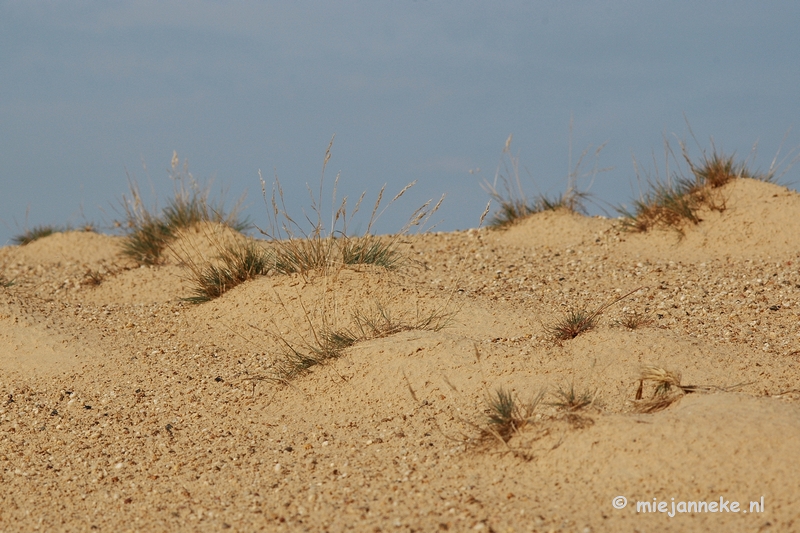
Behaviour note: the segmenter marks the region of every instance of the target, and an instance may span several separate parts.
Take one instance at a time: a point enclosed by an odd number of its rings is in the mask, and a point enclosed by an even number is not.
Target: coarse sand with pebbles
[[[213,256],[214,228],[190,230],[175,243],[164,265],[140,268],[120,254],[121,238],[85,232],[58,233],[24,246],[0,249],[0,531],[567,531],[571,532],[698,531],[800,531],[800,196],[781,186],[740,178],[724,186],[725,210],[702,213],[702,223],[676,231],[625,232],[620,221],[559,211],[536,214],[505,230],[477,230],[409,236],[401,242],[405,265],[393,272],[376,267],[340,268],[328,275],[266,275],[247,282],[202,305],[184,301],[193,291],[187,264]],[[312,347],[324,331],[353,330],[364,317],[385,315],[407,327],[372,335],[344,350],[340,356],[286,381],[274,379],[288,350]],[[488,430],[488,402],[501,388],[522,405],[544,393],[525,424],[503,435]],[[597,316],[597,327],[568,340],[556,340],[551,329],[572,311],[595,310],[614,301]],[[646,364],[680,374],[680,385],[658,396],[654,384],[639,379]],[[564,405],[570,390],[592,403],[575,409]],[[652,397],[675,400],[653,408]]]

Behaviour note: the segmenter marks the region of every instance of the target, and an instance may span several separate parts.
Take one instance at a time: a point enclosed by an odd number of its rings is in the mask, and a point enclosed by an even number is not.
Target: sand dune
[[[800,531],[800,467],[800,194],[766,183],[741,178],[724,187],[725,210],[701,212],[702,223],[684,229],[629,233],[616,220],[557,211],[537,214],[508,229],[429,234],[404,238],[405,266],[393,273],[376,267],[343,268],[331,275],[269,275],[248,282],[205,304],[182,301],[192,292],[186,261],[202,262],[215,254],[213,228],[189,232],[174,244],[165,265],[141,268],[120,254],[120,238],[83,232],[55,234],[25,246],[0,248],[0,274],[15,284],[0,289],[0,531],[342,531]],[[354,328],[354,315],[373,316],[381,310],[407,326],[432,316],[448,319],[447,327],[409,329],[357,342],[339,357],[283,384],[272,379],[285,348],[311,345],[326,328]],[[500,386],[524,401],[545,392],[530,421],[506,442],[486,435],[487,400]],[[646,414],[636,399],[641,367],[648,364],[681,373],[681,385],[700,387],[661,410]],[[593,309],[633,291],[603,312],[596,328],[570,340],[556,341],[548,330],[572,309]],[[593,404],[573,412],[554,404],[569,387],[593,396]],[[724,512],[680,512],[682,502],[721,502]],[[634,314],[651,320],[634,331],[619,324]],[[664,502],[669,513],[643,510],[654,502]],[[618,495],[628,499],[624,509],[611,505]]]

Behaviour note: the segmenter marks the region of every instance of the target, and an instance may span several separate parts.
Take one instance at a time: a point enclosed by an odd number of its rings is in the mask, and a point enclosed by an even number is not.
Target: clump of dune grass
[[[163,253],[181,230],[206,222],[223,224],[237,231],[244,231],[251,226],[248,221],[239,217],[240,200],[227,215],[224,211],[224,200],[212,200],[210,196],[210,185],[200,186],[188,170],[188,162],[180,168],[177,153],[173,153],[170,176],[174,183],[174,193],[162,210],[146,207],[137,184],[129,175],[129,195],[123,195],[122,204],[125,220],[123,224],[128,233],[123,244],[123,253],[141,264],[156,265],[163,261]]]
[[[62,233],[76,231],[95,232],[97,228],[91,223],[87,223],[81,227],[75,228],[71,225],[38,225],[26,230],[22,233],[11,238],[13,244],[22,246],[30,243],[42,238],[58,233]]]
[[[430,209],[430,201],[414,212],[408,223],[395,235],[380,237],[372,234],[372,226],[383,211],[379,211],[386,186],[379,191],[366,232],[362,235],[349,235],[347,229],[348,222],[360,209],[365,193],[358,199],[353,210],[348,213],[347,198],[343,198],[335,211],[329,231],[323,226],[321,200],[326,166],[331,156],[332,138],[323,163],[319,197],[311,193],[311,211],[317,215],[310,232],[306,232],[287,212],[280,180],[275,179],[271,199],[267,197],[266,183],[260,173],[263,197],[269,208],[270,226],[268,230],[258,229],[268,239],[263,247],[252,242],[224,245],[214,236],[210,237],[220,250],[218,256],[206,264],[199,265],[190,260],[186,262],[191,272],[190,279],[193,285],[193,293],[187,300],[194,303],[201,303],[216,298],[244,281],[268,274],[283,275],[298,273],[305,277],[313,270],[327,276],[348,265],[372,265],[391,270],[401,267],[404,258],[398,248],[400,238],[413,226],[423,226],[441,204],[442,200]],[[175,196],[182,201],[167,207],[163,221],[157,218],[161,225],[142,225],[146,228],[153,227],[156,232],[162,232],[162,227],[182,227],[189,219],[195,225],[198,221],[195,212],[202,211],[203,202],[181,195]],[[388,204],[395,202],[411,187],[413,182],[400,191]],[[334,184],[333,205],[336,205],[336,192],[339,178],[338,174]],[[309,357],[299,357],[299,362],[308,363]],[[322,353],[327,357],[329,350],[323,348]],[[170,239],[176,230],[169,230]]]
[[[385,207],[381,208],[386,185],[380,189],[364,233],[360,235],[352,235],[348,230],[349,225],[360,209],[367,193],[362,193],[350,211],[347,196],[338,201],[337,195],[340,173],[334,180],[332,200],[333,211],[330,224],[327,228],[323,221],[322,200],[326,168],[331,156],[335,135],[327,147],[323,163],[318,195],[309,188],[312,217],[304,217],[311,225],[310,230],[305,230],[288,212],[285,205],[283,190],[277,176],[273,184],[271,198],[267,196],[266,182],[259,171],[264,201],[267,206],[270,224],[268,229],[259,229],[268,239],[274,252],[276,272],[282,274],[299,273],[304,276],[314,270],[326,275],[336,272],[346,265],[374,265],[391,270],[402,266],[403,257],[398,248],[400,239],[415,227],[422,229],[441,205],[444,197],[431,207],[432,201],[428,201],[412,213],[407,223],[395,234],[383,237],[375,236],[372,231],[375,223],[383,212],[417,183],[411,182],[392,198]]]
[[[778,166],[784,165],[786,158],[777,164],[777,154],[767,172],[761,173],[751,170],[748,159],[739,162],[734,154],[728,155],[717,149],[712,139],[710,153],[702,149],[700,159],[695,160],[691,157],[685,142],[679,141],[680,157],[666,138],[664,143],[665,177],[659,176],[658,165],[655,165],[655,177],[646,177],[649,189],[633,202],[633,210],[622,207],[616,208],[623,218],[623,227],[634,231],[645,232],[655,227],[673,228],[682,234],[686,225],[696,225],[702,221],[701,214],[703,210],[725,211],[726,207],[725,199],[720,189],[736,179],[754,179],[775,183]],[[639,167],[634,158],[634,166],[637,177],[641,183]],[[787,171],[799,158],[795,157],[788,165]],[[675,169],[670,172],[670,161]]]
[[[595,328],[598,322],[599,316],[599,309],[594,311],[584,309],[570,310],[567,315],[558,322],[549,328],[549,332],[556,340],[567,340],[575,338],[579,335]]]
[[[395,242],[372,235],[365,235],[363,236],[346,239],[341,244],[340,250],[342,257],[342,262],[346,265],[369,264],[379,266],[389,270],[393,270],[399,267],[402,263],[403,258],[396,246]]]
[[[389,310],[380,304],[376,304],[368,313],[360,310],[353,312],[351,319],[352,324],[350,328],[326,331],[323,335],[326,341],[332,344],[336,344],[348,347],[360,341],[386,337],[406,331],[416,330],[439,331],[449,325],[452,319],[452,314],[440,311],[435,311],[422,315],[418,314],[412,318],[405,314],[398,317],[393,317]]]
[[[560,341],[572,339],[580,335],[593,329],[597,326],[600,316],[605,310],[634,293],[642,289],[644,287],[639,287],[623,295],[601,305],[592,311],[585,309],[572,310],[560,320],[554,324],[546,328],[547,332],[556,340]]]
[[[367,312],[357,310],[352,313],[349,327],[335,327],[325,324],[317,328],[309,321],[311,328],[310,340],[298,342],[291,342],[281,335],[277,339],[282,347],[282,352],[273,365],[272,381],[285,383],[306,372],[311,368],[341,357],[346,349],[360,342],[386,337],[406,331],[418,330],[439,331],[450,324],[453,314],[445,311],[438,311],[412,316],[405,314],[395,317],[382,305],[377,304]]]
[[[222,248],[215,261],[200,266],[190,261],[187,264],[192,273],[193,295],[185,299],[192,303],[202,303],[217,298],[229,290],[248,280],[265,275],[274,267],[274,259],[271,253],[253,241],[232,243]]]
[[[570,127],[570,169],[567,179],[567,187],[565,192],[553,197],[542,194],[536,195],[533,199],[529,199],[524,192],[520,177],[519,157],[512,154],[511,150],[512,134],[508,137],[503,150],[501,162],[498,166],[493,182],[485,181],[481,186],[499,206],[488,223],[489,227],[500,228],[509,226],[530,215],[546,211],[565,210],[577,213],[586,213],[585,203],[590,197],[591,181],[585,190],[580,190],[578,186],[579,179],[591,176],[592,181],[597,174],[609,170],[597,168],[597,160],[605,144],[595,150],[595,165],[591,173],[581,175],[580,168],[591,147],[584,150],[573,168],[571,160],[571,125]]]
[[[489,394],[486,399],[486,423],[482,433],[482,438],[495,438],[504,442],[508,442],[512,436],[526,426],[531,420],[535,410],[543,397],[541,393],[528,402],[521,402],[516,395],[499,386],[494,392]]]
[[[81,285],[95,286],[99,286],[103,282],[105,275],[99,270],[87,269],[81,282]]]
[[[620,326],[631,330],[635,330],[649,325],[653,323],[653,318],[648,314],[636,312],[632,313],[625,313],[616,323]]]
[[[2,275],[0,275],[0,287],[6,288],[10,287],[15,284],[15,280],[10,280],[6,278]]]
[[[569,386],[559,386],[558,390],[554,393],[555,401],[549,404],[566,411],[575,412],[591,405],[595,401],[596,395],[596,391],[585,390],[582,392],[576,391],[574,383],[570,383]]]
[[[22,233],[11,238],[13,244],[22,246],[53,234],[68,231],[67,227],[48,225],[38,225],[26,230]]]

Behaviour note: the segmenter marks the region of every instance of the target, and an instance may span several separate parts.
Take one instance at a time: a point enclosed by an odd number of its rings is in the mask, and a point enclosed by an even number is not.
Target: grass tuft
[[[526,403],[521,403],[514,394],[500,387],[486,398],[486,426],[483,433],[483,437],[494,437],[506,442],[516,433],[529,423],[535,409],[544,395],[540,394],[531,401]]]
[[[306,238],[293,238],[273,242],[275,253],[275,269],[277,274],[286,274],[299,273],[304,275],[313,270],[317,270],[326,273],[330,272],[336,263],[337,242],[333,237],[324,237],[317,235]]]
[[[188,162],[179,169],[179,160],[174,152],[170,176],[175,184],[173,197],[169,199],[166,207],[159,212],[156,208],[148,209],[144,203],[138,186],[129,176],[129,196],[123,195],[122,204],[125,218],[124,225],[128,231],[123,247],[123,253],[141,264],[155,265],[161,263],[163,252],[176,237],[179,231],[206,222],[222,224],[241,232],[250,227],[248,220],[239,218],[238,213],[241,201],[236,204],[229,214],[225,213],[223,200],[214,201],[210,200],[210,184],[201,188],[188,170]]]
[[[105,275],[101,271],[97,270],[87,269],[81,282],[81,285],[95,286],[99,286],[103,282]]]
[[[681,372],[667,370],[661,367],[653,365],[645,365],[640,369],[639,384],[635,397],[634,407],[638,412],[651,413],[656,412],[666,408],[686,394],[708,392],[715,390],[727,392],[738,389],[746,385],[751,385],[756,382],[742,383],[726,387],[721,387],[710,385],[685,385],[681,383]],[[653,392],[651,398],[644,400],[644,382],[651,382],[653,386]]]
[[[123,254],[132,258],[139,264],[155,265],[161,262],[162,253],[174,236],[173,229],[168,227],[159,217],[144,211],[137,214],[136,219],[129,218],[129,225],[130,231],[122,245]]]
[[[342,262],[347,265],[368,264],[379,266],[389,270],[397,269],[402,264],[402,257],[394,242],[385,240],[372,235],[363,235],[365,236],[346,239],[342,242],[340,247],[342,258]]]
[[[15,284],[15,280],[9,280],[3,276],[1,274],[0,277],[0,287],[5,288],[11,287]]]
[[[400,231],[390,236],[378,237],[372,233],[373,226],[383,212],[417,183],[411,182],[390,200],[385,207],[381,208],[386,186],[382,187],[373,206],[366,230],[361,236],[348,234],[348,226],[359,211],[366,193],[362,193],[351,210],[348,210],[348,198],[337,199],[339,175],[334,179],[332,202],[334,208],[329,228],[323,222],[322,198],[325,178],[325,170],[330,159],[335,135],[329,143],[323,162],[319,190],[316,196],[310,188],[311,210],[315,217],[304,217],[311,225],[310,231],[305,230],[286,210],[283,192],[280,182],[276,176],[272,189],[271,197],[268,197],[266,183],[260,173],[263,197],[268,210],[270,224],[268,229],[259,229],[269,240],[275,252],[276,272],[282,274],[299,273],[305,277],[310,271],[318,271],[325,275],[335,273],[345,266],[358,265],[374,265],[392,270],[400,267],[404,259],[398,248],[400,239],[414,227],[422,229],[441,205],[444,197],[431,207],[432,202],[428,201],[415,211]]]
[[[585,191],[578,188],[578,179],[592,177],[592,182],[597,173],[609,170],[597,168],[596,163],[591,173],[581,174],[580,168],[591,147],[584,150],[573,168],[570,156],[570,169],[567,179],[567,188],[565,192],[553,197],[540,194],[530,201],[523,190],[520,177],[519,158],[512,155],[510,148],[512,139],[510,134],[502,152],[502,159],[495,174],[493,183],[484,180],[482,187],[499,206],[498,210],[493,214],[489,222],[489,227],[498,228],[507,227],[530,215],[546,211],[566,210],[577,213],[586,213],[585,204],[591,196],[588,191],[591,182]],[[596,161],[605,145],[601,145],[594,153]]]
[[[324,324],[318,331],[312,327],[312,342],[292,343],[281,337],[277,338],[283,347],[281,357],[274,363],[272,381],[285,383],[307,372],[310,368],[341,357],[346,349],[360,342],[386,337],[406,331],[416,330],[439,331],[449,325],[453,315],[445,312],[432,312],[426,315],[411,317],[406,316],[392,317],[389,311],[377,303],[374,308],[367,313],[357,310],[351,314],[351,326],[346,328],[333,328]]]
[[[650,315],[636,312],[637,313],[632,313],[624,314],[623,317],[617,320],[617,324],[631,330],[635,330],[649,325],[653,323],[653,319]]]
[[[599,313],[595,312],[591,312],[585,309],[572,310],[560,321],[549,328],[549,332],[556,340],[569,340],[596,327]]]
[[[685,387],[681,386],[681,375],[679,372],[669,371],[661,367],[650,365],[644,365],[640,371],[639,384],[636,396],[636,410],[640,412],[649,413],[657,412],[666,408],[679,399],[687,392],[693,392],[698,387]],[[654,382],[655,388],[651,398],[647,400],[642,400],[643,394],[643,385],[645,381]]]
[[[600,315],[607,309],[636,292],[645,287],[639,287],[627,293],[601,305],[593,311],[585,309],[572,310],[563,318],[558,322],[553,325],[546,328],[547,332],[556,340],[560,341],[573,339],[581,334],[591,330],[597,326]]]
[[[549,404],[564,410],[574,412],[589,406],[595,401],[596,395],[596,391],[591,391],[587,390],[581,393],[575,391],[574,383],[570,383],[569,388],[560,386],[554,394],[556,401]]]
[[[266,275],[275,264],[271,254],[253,241],[248,241],[229,245],[223,249],[217,257],[217,262],[209,263],[204,266],[200,267],[190,262],[188,265],[193,274],[193,295],[185,299],[192,303],[200,303],[209,301],[220,296],[227,291],[244,282],[259,276]]]
[[[735,155],[727,155],[717,149],[712,140],[712,149],[710,154],[703,150],[700,159],[696,161],[692,159],[684,142],[680,141],[680,157],[677,156],[669,141],[664,140],[666,179],[657,174],[654,179],[648,178],[649,190],[633,201],[633,211],[621,206],[615,209],[623,216],[623,226],[631,231],[645,232],[655,227],[667,227],[675,229],[682,233],[685,226],[699,224],[702,220],[700,214],[703,209],[721,211],[726,210],[725,199],[718,189],[735,180],[745,178],[771,182],[775,180],[776,171],[774,162],[767,173],[760,174],[751,170],[746,161],[737,161]],[[674,162],[678,170],[670,173],[669,165],[670,161]],[[638,165],[634,159],[634,167],[639,178]],[[687,170],[681,169],[683,164]]]
[[[11,242],[16,245],[26,245],[37,240],[51,235],[57,233],[68,231],[68,228],[58,226],[46,225],[40,225],[26,230],[21,234],[12,237]]]

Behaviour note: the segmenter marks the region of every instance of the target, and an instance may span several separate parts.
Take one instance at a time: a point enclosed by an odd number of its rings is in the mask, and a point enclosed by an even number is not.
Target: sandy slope
[[[555,212],[536,215],[507,231],[474,230],[409,238],[403,245],[411,262],[398,273],[369,268],[341,271],[335,276],[271,276],[248,282],[212,302],[193,306],[180,300],[191,291],[180,253],[193,252],[197,261],[214,254],[201,232],[184,237],[165,266],[140,268],[119,256],[119,238],[87,233],[57,234],[23,247],[0,248],[0,274],[16,283],[0,292],[0,531],[204,531],[208,530],[367,531],[800,531],[800,403],[800,195],[780,187],[741,179],[725,188],[726,211],[704,213],[704,221],[680,238],[674,231],[628,234],[614,221]],[[439,331],[413,330],[356,344],[341,358],[283,386],[268,380],[283,339],[296,345],[311,341],[322,326],[350,326],[354,310],[369,314],[378,305],[407,323],[434,313],[452,314],[450,326]],[[532,423],[506,443],[478,438],[485,423],[486,397],[499,386],[525,399],[547,390]],[[720,388],[686,396],[663,411],[647,415],[635,411],[639,367],[650,362],[682,373],[682,383]],[[555,342],[546,331],[570,309],[596,307],[636,288],[642,289],[605,311],[597,329],[569,341]],[[745,512],[763,497],[764,512],[637,513],[636,501],[737,501]],[[572,414],[553,405],[555,391],[573,384],[580,391],[597,391],[595,405]],[[632,331],[618,325],[619,318],[634,312],[649,314],[652,324]],[[612,499],[625,495],[628,507],[614,509]]]

